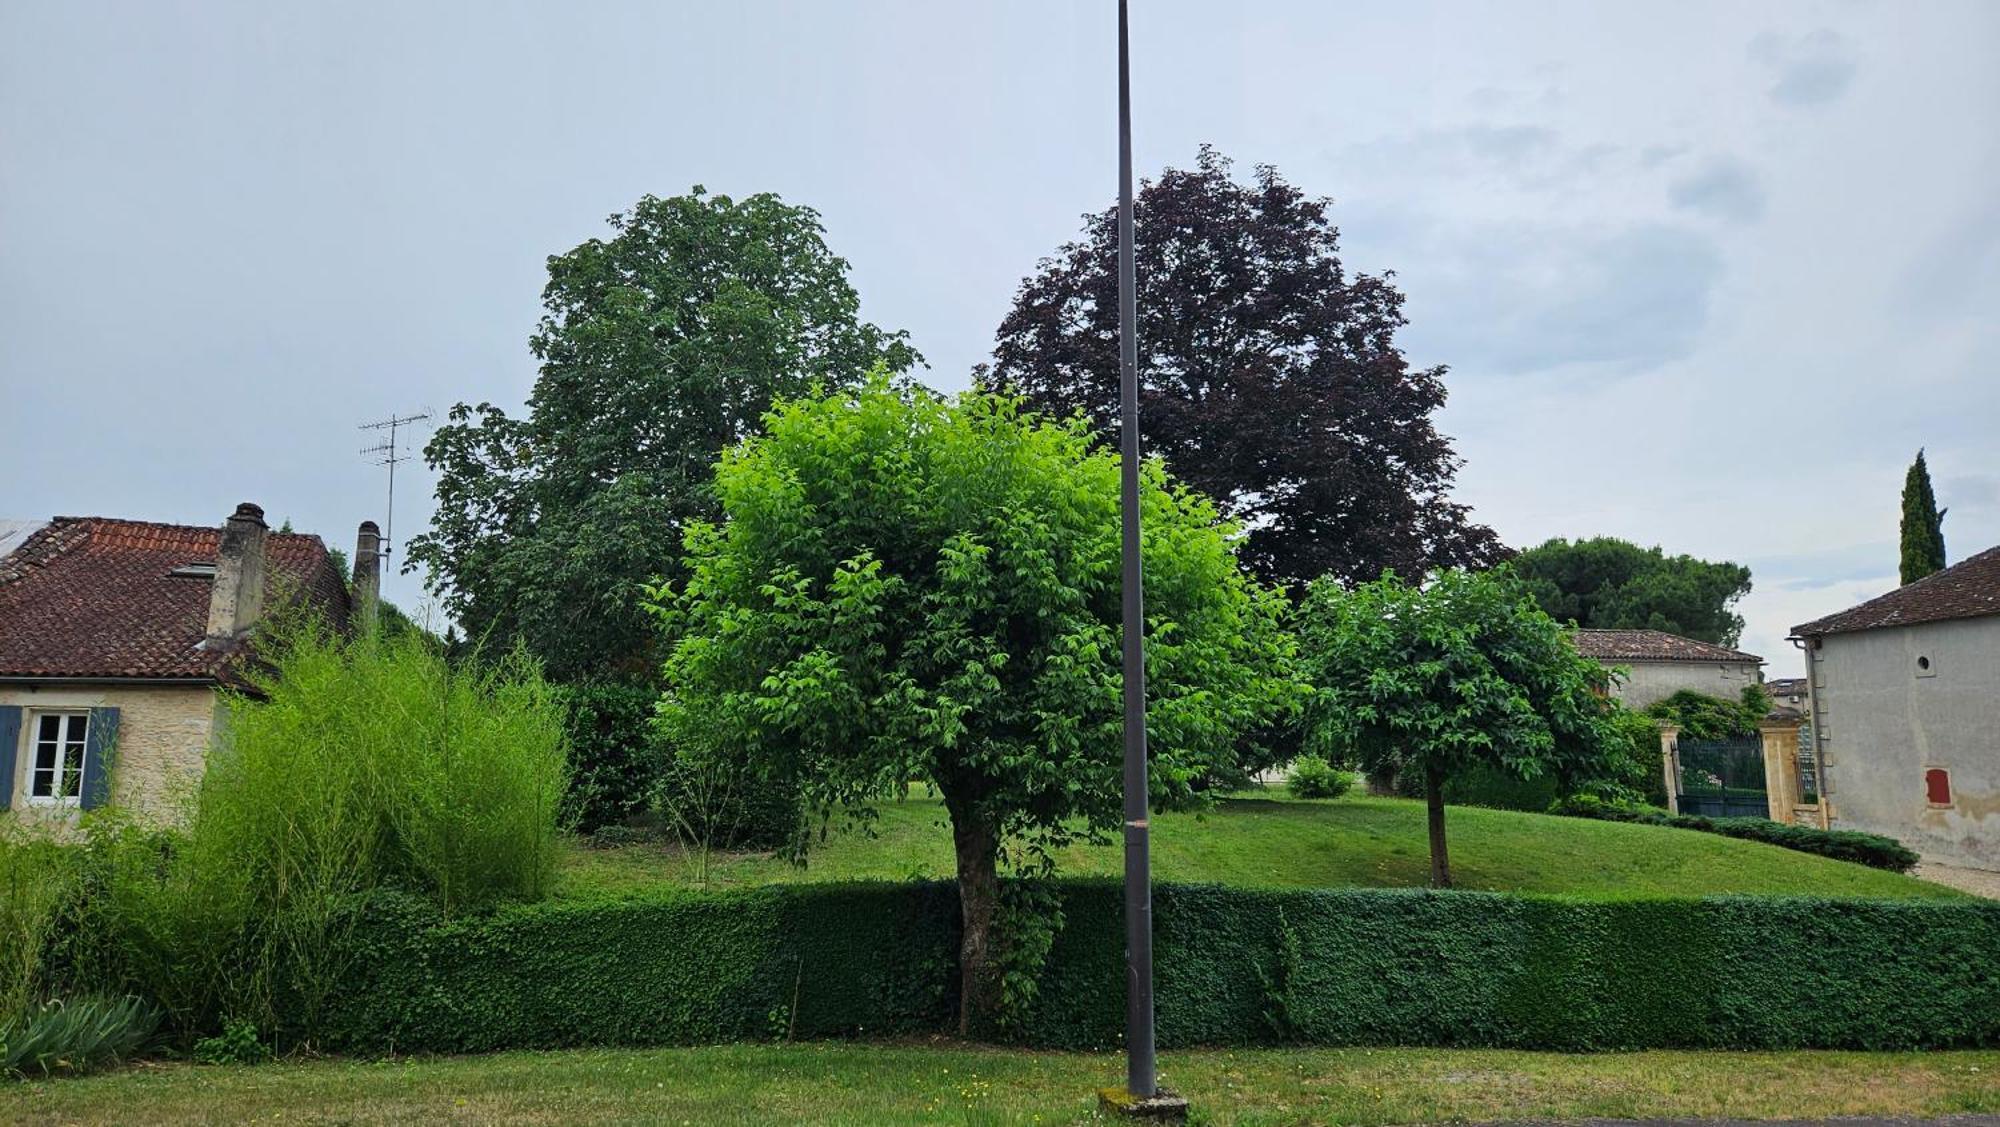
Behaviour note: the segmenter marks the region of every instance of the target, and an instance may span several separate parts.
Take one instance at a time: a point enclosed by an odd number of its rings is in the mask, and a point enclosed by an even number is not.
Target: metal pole
[[[1119,252],[1118,256],[1121,390],[1122,524],[1125,893],[1128,987],[1127,1009],[1128,1093],[1147,1099],[1156,1094],[1149,847],[1149,820],[1143,635],[1144,625],[1139,502],[1140,448],[1136,326],[1136,292],[1130,114],[1127,0],[1120,0],[1118,14]]]

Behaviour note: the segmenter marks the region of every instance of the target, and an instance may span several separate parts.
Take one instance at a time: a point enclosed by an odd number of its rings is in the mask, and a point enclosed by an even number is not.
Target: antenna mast
[[[380,553],[384,558],[390,555],[393,542],[393,512],[395,489],[395,466],[411,458],[399,443],[399,432],[417,423],[429,420],[432,414],[426,411],[407,416],[392,415],[385,420],[361,425],[358,429],[366,431],[387,431],[385,440],[377,445],[360,449],[362,456],[376,456],[376,464],[388,467],[388,492],[383,535]]]

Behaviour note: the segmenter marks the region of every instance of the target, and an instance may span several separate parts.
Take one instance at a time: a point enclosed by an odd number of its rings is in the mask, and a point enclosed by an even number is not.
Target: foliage
[[[1420,891],[1268,890],[1165,884],[1155,890],[1158,1026],[1162,1046],[1266,1044],[1278,1039],[1268,1015],[1278,985],[1291,1040],[1309,1044],[1506,1046],[1577,1050],[1673,1047],[1935,1048],[2000,1044],[2000,988],[1988,969],[2000,951],[2000,905],[1979,901],[1923,903],[1751,897],[1599,901]],[[358,1051],[445,1052],[764,1039],[777,1011],[798,1039],[938,1033],[950,1027],[959,913],[949,882],[802,886],[579,903],[555,901],[445,922],[417,904],[379,905],[356,938],[366,944],[350,986],[339,993],[334,1047]],[[1123,1032],[1124,966],[1121,892],[1115,881],[1057,881],[1065,926],[1054,937],[1017,1037],[1037,1046],[1112,1048]],[[1710,984],[1755,982],[1756,1004],[1718,1005]],[[1292,964],[1276,984],[1270,969],[1289,931],[1296,939]]]
[[[652,737],[652,717],[659,693],[658,685],[643,679],[586,678],[556,687],[555,697],[563,707],[565,735],[572,775],[564,819],[581,833],[620,823],[647,808],[666,760]]]
[[[1644,712],[1654,720],[1679,726],[1681,738],[1694,741],[1715,741],[1756,735],[1761,722],[1769,710],[1769,698],[1760,685],[1746,686],[1742,699],[1732,701],[1691,690],[1681,690],[1648,706]]]
[[[1297,614],[1300,647],[1317,688],[1307,714],[1309,747],[1334,761],[1353,764],[1368,772],[1420,776],[1430,805],[1433,884],[1448,888],[1450,878],[1443,823],[1443,784],[1477,765],[1529,779],[1552,775],[1566,792],[1572,779],[1602,777],[1620,746],[1601,692],[1606,677],[1600,666],[1575,652],[1562,627],[1534,605],[1504,569],[1481,573],[1446,570],[1424,587],[1409,586],[1392,575],[1349,591],[1330,579],[1312,583]]]
[[[255,1064],[270,1059],[272,1052],[263,1042],[255,1023],[241,1019],[224,1022],[221,1033],[214,1036],[199,1039],[194,1046],[194,1059],[204,1064]]]
[[[1411,369],[1393,338],[1404,324],[1403,297],[1387,277],[1346,272],[1326,199],[1308,198],[1269,166],[1258,166],[1253,185],[1234,181],[1229,160],[1204,145],[1194,169],[1168,169],[1142,186],[1135,203],[1141,429],[1147,452],[1163,456],[1176,475],[1212,497],[1247,529],[1244,561],[1268,581],[1301,581],[1331,573],[1351,581],[1372,580],[1389,568],[1416,575],[1440,566],[1482,566],[1506,554],[1495,535],[1448,498],[1459,461],[1432,419],[1445,402],[1444,368]],[[1023,392],[1038,409],[1060,417],[1082,411],[1105,443],[1115,447],[1120,398],[1115,210],[1086,216],[1084,232],[1026,278],[998,334],[995,366],[981,384]]]
[[[764,775],[797,785],[811,806],[863,816],[910,779],[935,784],[951,817],[966,908],[966,1021],[991,1019],[999,990],[988,946],[1002,852],[1031,871],[1076,833],[1109,833],[1119,824],[1122,745],[1118,459],[1091,449],[1079,423],[1055,424],[1022,413],[1013,399],[969,393],[954,400],[892,387],[880,374],[859,391],[788,402],[767,416],[765,434],[726,453],[715,482],[727,523],[692,525],[687,541],[691,575],[679,598],[662,589],[656,599],[679,639],[667,662],[661,728],[680,756],[757,763]],[[1229,533],[1203,497],[1173,485],[1156,461],[1143,468],[1152,803],[1161,807],[1191,804],[1210,773],[1269,763],[1272,753],[1254,738],[1298,697],[1279,596],[1252,583],[1237,566]]]
[[[1903,491],[1900,536],[1900,582],[1906,585],[1946,568],[1946,551],[1941,526],[1945,512],[1938,508],[1924,453],[1920,448],[1908,471]]]
[[[1613,537],[1572,540],[1556,538],[1519,554],[1513,564],[1540,606],[1557,620],[1588,628],[1654,629],[1725,646],[1735,646],[1743,628],[1743,618],[1730,608],[1752,589],[1750,569],[1736,563],[1703,561],[1688,555],[1667,556],[1660,547],[1644,548]]]
[[[152,1041],[161,1017],[155,1008],[138,997],[79,996],[71,999],[50,1001],[0,1022],[0,1075],[39,1076],[77,1073],[130,1058]]]
[[[16,1021],[27,1015],[38,1000],[49,976],[44,961],[62,929],[79,890],[81,875],[78,854],[46,834],[33,832],[10,818],[0,820],[0,1022]]]
[[[1898,873],[1908,873],[1920,860],[1919,855],[1891,837],[1858,831],[1824,829],[1757,818],[1713,818],[1695,815],[1675,815],[1659,808],[1630,802],[1606,801],[1590,796],[1575,796],[1559,801],[1550,812],[1570,816],[1671,827],[1749,840]]]
[[[261,650],[275,665],[257,681],[258,697],[234,696],[182,831],[156,831],[107,816],[87,822],[88,893],[81,898],[69,973],[80,982],[118,980],[158,1002],[182,1029],[207,1029],[226,1013],[268,1029],[310,1027],[340,972],[344,938],[360,898],[384,885],[409,889],[454,915],[542,895],[551,881],[557,850],[556,817],[566,779],[559,707],[531,660],[518,651],[496,662],[451,664],[424,635],[370,635],[346,643],[308,624],[267,639]]]
[[[1294,796],[1303,799],[1329,799],[1338,798],[1349,792],[1358,781],[1357,773],[1336,769],[1320,756],[1304,755],[1294,761],[1285,780],[1286,789]]]
[[[440,475],[432,530],[410,541],[409,562],[429,568],[431,588],[471,636],[499,646],[522,639],[557,680],[646,674],[654,667],[652,637],[637,604],[641,585],[675,566],[683,523],[715,512],[707,487],[717,453],[750,432],[775,398],[854,382],[877,363],[901,372],[919,360],[901,334],[860,321],[846,262],[827,249],[818,213],[766,193],[737,200],[696,189],[672,198],[643,197],[632,210],[609,217],[614,234],[550,258],[543,317],[530,345],[541,366],[525,420],[487,404],[457,404],[425,449],[427,462]]]

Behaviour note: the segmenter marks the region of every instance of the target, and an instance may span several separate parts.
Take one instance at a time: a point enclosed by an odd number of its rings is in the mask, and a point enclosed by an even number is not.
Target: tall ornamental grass
[[[561,708],[533,662],[518,651],[496,661],[449,661],[433,640],[417,633],[343,640],[314,625],[288,627],[260,643],[269,668],[257,678],[256,693],[231,696],[200,786],[189,798],[182,829],[165,835],[113,820],[99,820],[87,846],[94,883],[76,966],[121,967],[129,988],[159,1001],[175,1025],[194,1031],[238,1019],[274,1032],[309,1038],[324,1002],[344,973],[345,941],[369,892],[388,886],[419,895],[450,916],[544,896],[551,884],[557,853],[558,812],[568,780]]]

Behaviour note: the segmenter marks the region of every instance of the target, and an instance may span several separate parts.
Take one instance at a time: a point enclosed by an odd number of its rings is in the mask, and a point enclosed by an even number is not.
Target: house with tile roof
[[[2000,871],[2000,546],[1859,605],[1795,627],[1791,633],[1807,659],[1807,708],[1832,826],[1881,833],[1900,839],[1930,860]]]
[[[1652,629],[1577,629],[1572,637],[1578,651],[1607,667],[1622,668],[1627,672],[1613,685],[1612,694],[1633,709],[1642,709],[1685,689],[1735,701],[1746,686],[1762,682],[1762,658],[1726,647]]]
[[[92,517],[58,517],[45,522],[7,522],[0,560],[0,806],[34,818],[62,818],[109,802],[151,816],[165,816],[199,773],[222,716],[222,691],[255,691],[245,675],[255,658],[254,629],[269,611],[303,605],[345,630],[355,607],[335,559],[318,536],[269,531],[260,508],[245,502],[218,528]],[[375,590],[379,540],[370,521],[362,526],[355,559],[355,590]]]

